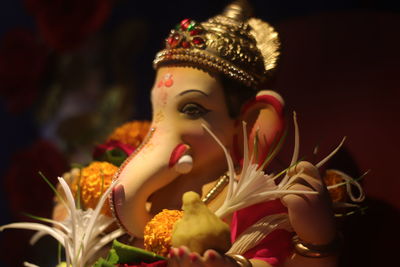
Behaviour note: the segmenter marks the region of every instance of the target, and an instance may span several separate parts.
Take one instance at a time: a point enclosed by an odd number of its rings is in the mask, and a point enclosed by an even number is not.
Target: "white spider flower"
[[[32,238],[30,243],[33,244],[44,235],[50,235],[64,246],[65,251],[67,266],[78,267],[84,267],[90,258],[97,252],[107,244],[124,233],[123,229],[119,229],[107,234],[103,233],[115,220],[100,213],[102,207],[112,189],[116,185],[116,181],[104,192],[95,209],[84,210],[77,208],[71,190],[63,178],[59,177],[58,179],[67,199],[62,200],[68,211],[68,215],[67,219],[61,222],[48,219],[43,220],[54,225],[54,227],[39,223],[13,223],[6,225],[0,227],[0,231],[11,228],[18,229],[25,229],[38,231]]]
[[[307,190],[291,190],[290,188],[294,181],[303,175],[302,169],[296,174],[292,176],[288,176],[288,170],[297,164],[300,144],[299,131],[295,112],[294,114],[295,142],[293,154],[291,162],[288,168],[276,175],[269,175],[264,173],[263,169],[263,165],[252,163],[254,154],[249,159],[249,151],[246,127],[246,123],[243,121],[244,151],[243,167],[240,174],[236,175],[234,168],[233,161],[228,151],[217,137],[204,124],[203,126],[222,148],[225,154],[228,165],[228,173],[229,177],[228,192],[224,202],[221,206],[215,213],[218,217],[223,218],[236,211],[250,206],[259,203],[278,198],[288,194],[319,194],[318,192]],[[275,229],[285,229],[290,231],[291,229],[287,214],[277,214],[264,217],[248,228],[238,237],[228,253],[233,253],[242,254],[253,247]],[[325,158],[315,165],[318,168],[328,161],[340,148],[346,139],[344,137],[340,144]],[[346,186],[350,191],[350,183],[354,184],[357,182],[346,176]],[[277,178],[283,174],[286,174],[279,183],[276,183]],[[357,186],[361,192],[360,186]],[[254,144],[256,149],[257,143]]]
[[[236,211],[264,201],[275,199],[287,194],[319,194],[315,191],[299,190],[290,190],[293,181],[302,175],[302,171],[290,177],[286,172],[297,163],[299,152],[299,131],[295,112],[294,114],[295,142],[293,154],[291,162],[288,168],[282,172],[276,175],[269,175],[264,173],[262,166],[253,162],[253,156],[249,157],[249,147],[247,138],[246,123],[243,121],[244,153],[243,166],[240,174],[236,175],[234,168],[233,161],[228,151],[219,139],[204,124],[203,126],[222,148],[225,154],[228,165],[228,169],[229,181],[227,197],[221,207],[215,212],[218,217],[223,218]],[[316,164],[317,169],[327,162],[340,148],[344,142],[344,137],[339,146],[320,162]],[[275,181],[284,173],[286,173],[283,179],[278,183]]]

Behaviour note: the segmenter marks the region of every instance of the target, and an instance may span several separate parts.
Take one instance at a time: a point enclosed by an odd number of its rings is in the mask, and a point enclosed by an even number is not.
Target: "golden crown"
[[[157,54],[153,64],[155,69],[161,66],[171,64],[187,64],[202,67],[212,71],[216,71],[224,74],[250,87],[259,88],[265,80],[269,71],[275,67],[279,52],[280,45],[277,32],[267,23],[259,19],[250,17],[250,8],[246,0],[235,1],[226,7],[223,13],[207,20],[206,22],[200,23],[190,19],[184,19],[170,33],[165,42],[166,47]]]

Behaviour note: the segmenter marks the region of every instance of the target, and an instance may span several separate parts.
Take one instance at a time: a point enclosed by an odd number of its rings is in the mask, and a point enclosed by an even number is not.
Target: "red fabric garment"
[[[248,251],[243,256],[249,259],[257,259],[262,260],[272,265],[279,265],[283,263],[285,259],[289,256],[292,250],[292,235],[294,234],[282,229],[276,229],[263,239],[259,244]],[[283,206],[280,199],[270,201],[256,204],[238,211],[234,213],[231,225],[231,238],[232,244],[243,231],[256,222],[266,216],[281,213],[287,213],[287,208]]]

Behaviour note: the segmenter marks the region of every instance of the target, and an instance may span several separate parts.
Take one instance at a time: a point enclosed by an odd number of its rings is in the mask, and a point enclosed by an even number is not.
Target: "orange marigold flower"
[[[175,224],[183,215],[183,211],[175,210],[169,210],[165,209],[156,215],[153,219],[149,221],[145,227],[144,234],[144,246],[146,250],[151,251],[159,255],[163,256],[167,256],[168,253],[171,246],[172,232]]]
[[[108,162],[98,162],[94,161],[88,166],[82,169],[81,176],[79,181],[81,197],[81,201],[85,208],[90,208],[95,209],[96,206],[102,195],[107,189],[110,185],[113,177],[119,168]],[[102,208],[101,213],[111,217],[111,211],[107,200]],[[76,190],[73,186],[73,190]]]
[[[140,145],[144,139],[148,132],[150,127],[150,122],[146,121],[133,121],[124,124],[121,126],[115,129],[113,133],[109,136],[107,141],[115,140],[125,144],[128,144],[134,147],[136,147]]]
[[[346,191],[346,187],[344,186],[340,186],[338,187],[329,189],[329,193],[333,202],[342,202],[346,200],[346,195],[347,197]],[[327,170],[324,177],[324,180],[327,186],[329,186],[341,183],[345,181],[339,173],[333,170]]]

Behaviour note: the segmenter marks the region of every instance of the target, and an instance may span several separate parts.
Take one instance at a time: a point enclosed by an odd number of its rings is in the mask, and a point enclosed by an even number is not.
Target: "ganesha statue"
[[[266,216],[286,215],[291,227],[275,229],[246,251],[228,256],[211,249],[195,253],[185,246],[171,249],[170,261],[172,266],[264,266],[290,264],[297,266],[333,266],[335,261],[333,246],[336,236],[332,213],[326,190],[320,178],[317,167],[307,162],[297,162],[287,173],[286,192],[270,197],[256,199],[255,195],[262,195],[262,184],[253,184],[249,192],[239,192],[250,196],[244,203],[221,211],[221,207],[232,192],[229,187],[243,186],[242,179],[247,179],[249,163],[261,172],[273,157],[284,131],[283,100],[278,93],[263,88],[276,64],[279,53],[279,42],[277,33],[269,24],[261,20],[251,17],[246,1],[236,1],[227,7],[224,12],[202,23],[189,19],[182,20],[175,30],[171,31],[165,42],[165,48],[157,54],[153,63],[157,73],[151,95],[153,114],[151,129],[145,141],[121,166],[115,178],[118,182],[111,193],[111,205],[115,217],[123,229],[138,240],[143,239],[147,222],[164,209],[180,210],[182,205],[182,195],[190,190],[196,192],[211,210],[226,222],[230,222],[232,243],[244,233],[249,234],[247,228]],[[295,232],[298,246],[305,248],[302,252],[292,254],[292,238]],[[192,228],[201,227],[195,223]]]
[[[89,246],[69,245],[62,238],[58,239],[66,248],[75,252],[77,258],[85,258],[85,263],[96,254],[84,255],[84,250],[91,246],[96,248],[124,234],[129,237],[129,244],[122,245],[123,255],[107,259],[126,258],[126,254],[137,253],[142,247],[157,255],[153,260],[136,262],[117,262],[129,266],[250,266],[258,267],[277,266],[336,266],[338,247],[338,234],[335,227],[331,201],[325,184],[322,180],[318,169],[329,157],[318,163],[298,161],[298,130],[295,118],[295,145],[292,160],[284,170],[278,170],[278,174],[268,175],[264,171],[279,150],[285,136],[284,102],[280,94],[265,87],[277,62],[280,44],[277,32],[267,23],[252,16],[247,1],[241,0],[232,2],[221,14],[200,23],[190,19],[183,19],[166,39],[164,49],[157,54],[153,63],[156,73],[155,81],[151,93],[153,116],[149,132],[140,145],[116,170],[112,183],[99,202],[103,205],[108,193],[109,203],[106,208],[111,209],[117,230]],[[76,221],[79,214],[64,211],[58,211],[58,221],[72,215]],[[59,180],[69,203],[73,202],[63,179]],[[83,234],[82,240],[86,241],[95,229]],[[71,259],[72,266],[84,266],[76,260]],[[134,247],[130,253],[124,246]],[[101,230],[111,226],[109,222]],[[146,254],[147,260],[153,254]]]

